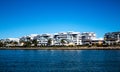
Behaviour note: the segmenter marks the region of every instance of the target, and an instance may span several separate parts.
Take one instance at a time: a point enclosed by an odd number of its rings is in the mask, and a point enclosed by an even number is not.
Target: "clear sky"
[[[69,31],[88,32],[95,32],[97,35],[97,37],[103,37],[104,33],[109,32],[116,31],[120,31],[120,0],[0,0],[0,38],[7,38],[20,37],[25,35],[34,34],[49,33],[64,32]]]

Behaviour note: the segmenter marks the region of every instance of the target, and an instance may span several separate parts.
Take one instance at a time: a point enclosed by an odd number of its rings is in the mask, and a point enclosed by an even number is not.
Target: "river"
[[[0,50],[0,72],[120,72],[120,50]]]

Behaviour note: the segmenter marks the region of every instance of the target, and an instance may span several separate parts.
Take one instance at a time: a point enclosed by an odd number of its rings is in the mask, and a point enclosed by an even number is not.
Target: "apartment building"
[[[80,35],[82,35],[82,41],[83,45],[90,44],[91,41],[95,39],[96,39],[96,34],[93,32],[84,32]]]
[[[53,40],[54,38],[54,44],[57,45],[62,45],[62,42],[60,41],[65,40],[66,45],[67,44],[72,43],[76,45],[81,45],[82,44],[81,40],[81,36],[79,32],[60,32],[62,33],[58,33],[54,34]]]
[[[38,35],[33,34],[28,36],[24,36],[20,38],[20,42],[25,41],[30,41],[35,39],[35,41],[36,39],[38,44],[36,45],[40,46],[55,45],[72,45],[70,44],[75,45],[82,45],[86,43],[86,41],[88,41],[89,39],[89,41],[95,38],[96,38],[96,34],[92,32],[89,32],[83,33],[70,31],[68,32],[63,32],[52,34],[40,34],[42,35],[36,34]]]
[[[120,31],[116,32],[111,32],[105,33],[104,38],[105,42],[109,45],[114,45],[112,44],[120,43]]]
[[[34,38],[36,38],[38,42],[38,46],[44,46],[48,45],[48,40],[53,38],[52,35],[53,34],[41,34],[43,35],[39,35]],[[52,39],[51,41],[51,45],[53,45]]]

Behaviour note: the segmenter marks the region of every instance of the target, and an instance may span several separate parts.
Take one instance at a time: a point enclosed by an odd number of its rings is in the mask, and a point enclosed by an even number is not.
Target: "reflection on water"
[[[45,71],[52,72],[71,72],[120,72],[120,51],[118,50],[0,50],[0,72],[22,72],[47,72]]]

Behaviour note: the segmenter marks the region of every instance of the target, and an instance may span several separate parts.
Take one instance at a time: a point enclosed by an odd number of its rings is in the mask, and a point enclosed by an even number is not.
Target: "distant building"
[[[62,45],[62,40],[64,40],[66,45],[67,43],[69,46],[69,44],[82,45],[81,38],[81,34],[78,32],[60,32],[62,33],[58,33],[54,34],[53,40],[54,38],[54,44],[57,45]]]
[[[8,40],[13,41],[19,42],[19,38],[8,38]]]
[[[82,35],[82,41],[83,45],[89,44],[92,40],[96,39],[96,34],[93,32],[84,32],[80,35]]]
[[[105,41],[108,45],[112,45],[120,43],[120,31],[116,32],[113,32],[105,33],[104,38]]]
[[[36,40],[37,42],[37,46],[45,46],[49,45],[47,46],[52,45],[68,45],[66,46],[71,45],[82,45],[87,43],[87,41],[90,41],[96,38],[96,34],[92,32],[87,32],[83,33],[70,31],[68,32],[63,32],[52,34],[39,34],[41,35],[37,34],[38,35],[34,34],[28,36],[24,36],[20,38],[21,45],[22,44],[24,44],[22,42],[26,41],[24,42],[29,41]]]
[[[0,42],[1,42],[6,46],[18,46],[19,44],[19,38],[9,38],[5,39],[1,39]]]
[[[68,32],[63,32],[52,34],[33,34],[21,37],[22,38],[14,38],[0,39],[1,45],[2,47],[3,45],[1,44],[4,44],[4,46],[47,46],[60,45],[58,46],[63,45],[69,46],[72,45],[72,46],[79,45],[106,45],[104,46],[109,45],[120,45],[120,31],[116,32],[113,32],[105,33],[104,37],[104,41],[102,37],[101,39],[96,38],[96,34],[93,32],[82,32],[84,33],[70,31]]]
[[[31,40],[31,37],[27,36],[24,36],[20,38],[19,42],[26,42]]]
[[[32,40],[35,39],[33,38],[37,36],[37,34],[32,34],[30,35],[24,36],[20,38],[19,37],[19,41],[20,45],[18,46],[23,46],[24,44],[24,42],[28,42],[32,43]]]
[[[47,46],[48,44],[48,40],[53,37],[52,36],[51,34],[43,34],[41,35],[36,36],[36,38],[38,42],[38,46]],[[52,44],[52,43],[51,42],[51,44]]]
[[[103,38],[95,38],[97,39],[93,39],[91,42],[92,45],[95,46],[100,46],[101,44],[101,47],[104,43],[104,42]]]

